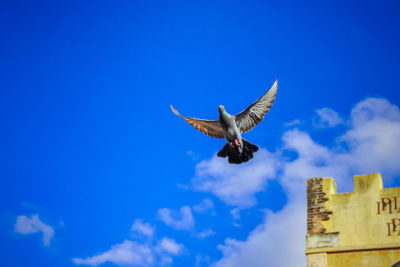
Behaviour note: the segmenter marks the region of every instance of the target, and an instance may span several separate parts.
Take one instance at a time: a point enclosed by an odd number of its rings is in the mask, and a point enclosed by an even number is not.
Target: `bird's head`
[[[224,106],[223,105],[219,105],[218,110],[219,108],[220,115],[226,116],[230,117],[228,116],[232,116],[228,113],[226,112],[228,111],[226,111]]]

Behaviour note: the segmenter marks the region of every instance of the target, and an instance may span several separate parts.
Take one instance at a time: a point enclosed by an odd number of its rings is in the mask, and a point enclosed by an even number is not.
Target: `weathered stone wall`
[[[333,213],[325,208],[325,203],[328,199],[325,192],[323,192],[322,178],[314,178],[312,179],[308,179],[307,184],[307,216],[307,234],[317,234],[326,232],[326,228],[324,228],[321,222],[329,220],[329,215]]]

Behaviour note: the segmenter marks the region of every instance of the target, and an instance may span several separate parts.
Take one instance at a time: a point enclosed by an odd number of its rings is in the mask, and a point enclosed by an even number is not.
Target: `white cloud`
[[[302,123],[299,119],[295,119],[295,120],[288,122],[284,123],[284,126],[287,127],[297,126],[301,124]]]
[[[314,126],[321,128],[331,128],[343,123],[344,122],[337,112],[329,108],[322,108],[317,110],[316,109],[317,116],[314,120]]]
[[[210,192],[214,194],[226,203],[230,205],[235,205],[244,208],[252,207],[256,202],[254,194],[264,190],[267,180],[275,178],[278,162],[275,155],[264,149],[260,149],[255,156],[250,162],[239,165],[228,164],[227,160],[215,156],[211,159],[202,161],[196,166],[196,174],[192,181],[193,188],[198,191]]]
[[[43,223],[39,218],[38,214],[36,214],[29,217],[24,215],[18,216],[15,224],[14,227],[15,232],[21,234],[31,234],[35,233],[42,232],[43,236],[43,243],[45,246],[49,246],[51,240],[54,236],[55,232],[53,228],[49,225]]]
[[[392,178],[399,174],[400,166],[398,159],[400,158],[400,112],[398,107],[389,103],[386,99],[369,98],[355,105],[351,113],[351,120],[352,128],[339,138],[349,146],[350,150],[349,156],[352,164],[357,171],[364,172],[381,172],[385,179]]]
[[[131,232],[136,233],[142,234],[142,235],[150,237],[153,236],[155,230],[154,229],[149,223],[144,223],[143,220],[138,219],[136,220],[135,220],[131,228]]]
[[[210,236],[215,234],[215,232],[214,231],[210,229],[207,229],[203,231],[199,233],[198,233],[197,237],[200,239],[204,239]]]
[[[351,111],[350,124],[350,128],[342,135],[337,137],[337,145],[331,148],[326,147],[319,144],[312,139],[308,133],[302,131],[296,130],[289,131],[284,134],[283,139],[285,145],[284,149],[292,150],[298,153],[299,157],[296,160],[286,163],[284,167],[285,174],[281,179],[285,179],[282,184],[288,186],[293,183],[293,179],[303,179],[307,177],[324,176],[330,176],[334,177],[340,191],[352,191],[353,175],[357,174],[381,172],[385,180],[389,181],[400,173],[400,166],[397,161],[400,156],[400,110],[385,99],[368,98],[356,105]]]
[[[229,238],[226,239],[224,244],[217,247],[223,252],[223,258],[216,262],[211,266],[218,267],[235,267],[250,266],[255,267],[267,266],[304,266],[305,260],[304,252],[306,215],[305,208],[302,201],[292,201],[285,208],[277,213],[273,213],[269,212],[266,216],[265,222],[260,225],[249,235],[245,241],[240,241]]]
[[[77,265],[86,265],[97,266],[106,263],[112,263],[121,266],[161,266],[173,264],[173,258],[171,257],[181,255],[185,248],[183,244],[179,244],[173,239],[164,237],[159,240],[155,240],[151,238],[154,234],[155,228],[148,223],[143,222],[143,220],[137,219],[134,222],[131,228],[132,237],[139,237],[135,240],[125,240],[121,243],[112,246],[109,250],[87,258],[73,258],[72,261]],[[145,239],[139,238],[141,237],[150,237]]]
[[[195,257],[195,267],[206,266],[210,266],[210,264],[211,260],[209,256],[205,255],[197,254]]]
[[[83,259],[77,258],[73,258],[72,260],[75,264],[80,265],[86,265],[97,266],[104,263],[109,262],[113,263],[117,265],[128,265],[145,266],[152,265],[154,261],[154,257],[151,248],[147,245],[140,244],[134,241],[126,240],[123,243],[112,246],[110,250],[94,256]]]
[[[305,266],[305,260],[304,249],[306,229],[306,190],[305,179],[313,177],[325,177],[330,176],[334,178],[339,191],[352,191],[353,175],[365,173],[381,172],[383,179],[387,181],[400,175],[400,166],[397,161],[400,157],[400,112],[397,106],[390,104],[386,99],[368,98],[356,105],[352,110],[348,130],[336,138],[336,144],[332,147],[327,147],[316,142],[307,132],[296,129],[285,132],[282,138],[283,142],[282,150],[294,151],[298,157],[290,160],[274,157],[278,163],[274,172],[279,174],[278,180],[283,187],[288,197],[288,204],[280,211],[275,213],[267,212],[265,221],[261,224],[243,241],[227,238],[219,248],[223,252],[223,257],[212,265],[216,267],[265,266],[266,261],[270,266]],[[219,181],[220,189],[208,187],[210,192],[220,197],[219,191],[224,187],[224,181]],[[230,177],[224,176],[225,181],[230,181]],[[259,190],[253,190],[253,194]]]
[[[315,142],[308,133],[294,129],[285,133],[282,138],[284,143],[284,149],[293,151],[298,154],[298,159],[283,163],[282,173],[280,180],[281,185],[285,188],[287,193],[293,193],[300,188],[305,186],[304,179],[312,177],[323,177],[330,176],[335,177],[336,182],[343,186],[342,180],[343,181],[350,179],[352,182],[352,177],[349,172],[349,155],[346,153],[337,152],[336,149],[330,150],[330,149]],[[346,183],[346,187],[352,184],[350,183]]]
[[[190,207],[186,206],[182,206],[179,210],[174,210],[167,208],[163,208],[158,210],[158,215],[161,221],[162,221],[167,225],[177,230],[189,230],[193,229],[195,222],[194,218],[191,211]]]
[[[240,209],[236,208],[235,208],[231,210],[230,209],[230,213],[235,221],[240,220]]]
[[[198,204],[193,206],[193,210],[198,213],[206,213],[206,212],[214,209],[214,204],[210,199],[206,198]]]
[[[400,122],[400,113],[399,108],[395,105],[391,104],[388,100],[381,98],[368,98],[356,104],[356,106],[352,109],[351,114],[351,118],[353,126],[359,126],[365,122],[369,122],[375,119],[380,118],[385,119],[391,121],[395,121]]]
[[[119,244],[113,245],[108,251],[86,258],[73,258],[72,261],[77,265],[86,265],[97,266],[107,262],[122,266],[160,266],[172,264],[173,260],[172,256],[178,256],[184,251],[184,245],[176,243],[174,239],[163,237],[158,243],[156,247],[150,243],[140,243],[136,241],[126,240]]]
[[[165,252],[166,252],[172,255],[179,255],[183,250],[184,246],[175,242],[175,240],[168,238],[164,237],[166,238],[161,239],[157,247],[158,251]]]

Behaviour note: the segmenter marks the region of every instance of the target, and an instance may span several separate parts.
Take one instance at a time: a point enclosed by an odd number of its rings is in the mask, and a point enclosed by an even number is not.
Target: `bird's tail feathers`
[[[230,147],[228,143],[227,142],[224,146],[217,154],[218,157],[222,157],[224,158],[228,156],[228,162],[231,163],[236,164],[240,164],[244,162],[246,162],[253,158],[253,153],[257,151],[258,151],[259,148],[255,145],[243,139],[242,138],[243,144],[243,150],[241,154],[238,149],[234,147]]]
[[[228,156],[230,149],[229,145],[227,142],[223,147],[217,154],[218,157],[226,158],[224,157]]]
[[[253,153],[258,151],[259,148],[257,148],[259,147],[251,143],[244,139],[242,139],[242,140],[244,144],[244,150],[247,149],[251,152]]]

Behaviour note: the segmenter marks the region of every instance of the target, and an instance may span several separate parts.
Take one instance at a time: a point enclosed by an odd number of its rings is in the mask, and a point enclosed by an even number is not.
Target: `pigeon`
[[[271,107],[277,93],[278,83],[276,79],[275,81],[268,91],[256,101],[244,110],[236,115],[232,115],[228,113],[223,105],[219,105],[219,120],[207,120],[187,117],[182,115],[171,105],[170,106],[174,114],[178,115],[187,121],[188,123],[201,132],[211,137],[216,138],[226,139],[227,143],[223,147],[217,154],[218,157],[224,158],[228,157],[228,162],[234,164],[240,164],[248,161],[253,158],[253,154],[260,149],[255,145],[242,138],[241,134],[249,131],[262,121],[265,115]]]

